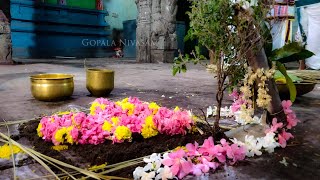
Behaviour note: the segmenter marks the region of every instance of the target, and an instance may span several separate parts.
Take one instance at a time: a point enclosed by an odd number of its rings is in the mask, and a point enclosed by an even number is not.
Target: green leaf
[[[292,62],[305,59],[310,57],[314,55],[312,52],[307,50],[301,45],[297,42],[294,42],[287,44],[281,48],[273,51],[272,54],[270,58],[272,61],[276,61],[281,62],[281,63]]]
[[[285,67],[282,63],[278,62],[276,64],[279,71],[285,76],[286,80],[286,84],[289,90],[290,94],[290,99],[293,103],[295,100],[297,95],[297,91],[295,86],[292,80],[288,75]]]
[[[179,68],[177,67],[173,67],[173,73],[172,71],[173,75],[174,76],[175,76],[179,70]]]
[[[290,77],[293,82],[300,82],[304,80],[292,74],[288,73],[287,73],[289,77]],[[274,75],[274,78],[275,80],[283,78],[285,78],[285,76],[278,70],[277,69]]]
[[[182,72],[184,72],[184,74],[187,70],[187,68],[185,64],[184,63],[181,67]]]
[[[196,55],[200,55],[201,54],[200,51],[200,47],[199,46],[195,46],[195,51]]]

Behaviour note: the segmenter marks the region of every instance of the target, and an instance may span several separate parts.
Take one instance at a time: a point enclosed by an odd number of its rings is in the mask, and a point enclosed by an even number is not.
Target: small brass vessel
[[[113,70],[105,69],[90,68],[86,70],[86,86],[87,90],[91,93],[92,96],[99,97],[103,97],[109,95],[114,88],[114,72]]]
[[[72,95],[74,90],[74,84],[73,77],[75,76],[68,74],[40,74],[36,75],[30,76],[31,84],[31,92],[35,99],[42,101],[58,101],[66,99]]]

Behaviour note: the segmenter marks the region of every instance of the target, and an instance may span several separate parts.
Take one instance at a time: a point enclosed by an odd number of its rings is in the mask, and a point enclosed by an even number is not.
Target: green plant
[[[271,64],[267,57],[275,57],[270,59],[276,62],[280,70],[286,77],[286,72],[281,59],[288,58],[290,54],[279,55],[284,51],[274,51],[272,54],[272,39],[267,20],[267,14],[270,10],[270,2],[262,1],[258,1],[255,5],[249,1],[238,1],[238,3],[234,3],[224,0],[204,0],[200,1],[194,0],[190,0],[191,4],[191,10],[188,14],[190,18],[190,29],[185,39],[197,39],[199,44],[207,48],[216,63],[216,75],[218,82],[216,97],[218,110],[215,119],[214,129],[219,131],[220,109],[226,88],[238,85],[243,76],[239,76],[243,73],[246,66],[250,66],[253,71],[262,70],[268,70]],[[268,94],[272,97],[267,109],[270,115],[268,123],[274,117],[285,123],[286,119],[274,79],[266,79],[264,84],[266,84]],[[187,68],[186,64],[191,62],[195,64],[200,63],[205,64],[202,60],[207,59],[200,54],[199,46],[196,50],[189,55],[183,56],[181,55],[174,60],[173,71],[174,76],[178,72],[185,72]],[[256,86],[263,80],[257,79]],[[254,5],[249,8],[250,4]],[[230,80],[226,83],[227,78]],[[292,96],[296,96],[293,92]]]
[[[286,84],[289,90],[290,94],[290,99],[293,103],[295,101],[297,93],[296,88],[291,77],[288,74],[284,65],[284,63],[291,62],[295,62],[304,59],[308,58],[314,55],[315,54],[310,51],[306,50],[304,46],[301,44],[297,42],[292,42],[285,45],[281,48],[271,51],[270,56],[267,58],[271,61],[272,61],[276,62],[277,68],[284,76],[286,80]]]
[[[229,87],[237,85],[239,81],[243,78],[244,67],[246,66],[248,57],[247,49],[254,49],[258,52],[260,47],[256,44],[263,41],[261,37],[257,38],[250,38],[265,32],[261,25],[265,22],[263,18],[266,11],[265,6],[261,4],[253,9],[255,13],[252,16],[242,8],[244,2],[236,3],[232,3],[231,1],[221,0],[206,0],[200,1],[194,0],[190,0],[192,4],[191,7],[191,11],[187,13],[191,19],[190,28],[185,39],[197,39],[199,44],[207,48],[209,52],[213,55],[213,59],[216,64],[216,74],[218,82],[218,87],[216,95],[217,107],[217,115],[215,119],[215,131],[219,130],[220,111],[222,102],[224,97],[224,91]],[[190,55],[183,56],[181,55],[174,60],[173,71],[174,76],[178,72],[185,72],[187,68],[186,64],[190,62],[195,64],[199,63],[204,64],[202,60],[206,59],[200,52],[200,48],[196,47],[195,51]],[[255,28],[248,31],[250,24],[254,24]],[[246,12],[242,15],[239,15],[241,11]],[[229,76],[229,82],[225,82]],[[246,17],[250,15],[250,19]]]

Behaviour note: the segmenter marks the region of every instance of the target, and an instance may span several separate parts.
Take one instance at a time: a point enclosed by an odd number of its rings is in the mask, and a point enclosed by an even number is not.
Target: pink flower
[[[278,129],[283,127],[283,123],[279,123],[277,122],[277,118],[273,118],[272,124],[271,128],[268,128],[265,132],[266,134],[270,132],[276,132]]]
[[[195,163],[192,167],[192,174],[197,175],[195,176],[199,176],[203,174],[204,173],[208,173],[210,169],[214,169],[214,170],[219,167],[219,163],[215,162],[212,162],[203,157],[199,157],[198,160],[202,163],[196,164]]]
[[[99,104],[110,105],[108,104],[113,104],[113,102],[108,100],[109,99],[103,98],[98,98],[93,102],[98,102]]]
[[[136,105],[141,104],[143,103],[136,97],[129,97],[128,99],[128,103],[129,102]]]
[[[71,135],[73,140],[76,141],[78,141],[79,134],[79,130],[77,128],[73,128],[70,132]]]
[[[291,113],[287,115],[287,123],[288,121],[287,127],[288,129],[292,129],[292,127],[295,127],[299,121],[296,117],[297,116],[293,113]]]
[[[55,131],[59,128],[58,121],[56,116],[53,116],[49,117],[43,117],[40,122],[42,125],[42,127],[40,131],[43,135],[43,139],[47,141],[51,141],[51,140],[53,136]]]
[[[201,164],[193,164],[191,172],[193,175],[200,176],[204,173],[202,172],[205,171],[205,167],[206,169],[205,165]]]
[[[226,161],[225,150],[219,145],[214,145],[213,137],[208,137],[210,138],[206,139],[201,147],[200,149],[199,147],[199,152],[204,156],[211,156],[213,159],[216,158],[222,163]]]
[[[87,117],[85,113],[81,112],[79,112],[75,114],[74,117],[74,122],[72,122],[76,124],[74,125],[80,126],[82,123],[86,118]]]
[[[130,130],[130,131],[134,133],[134,132],[141,133],[142,127],[142,123],[143,125],[145,117],[144,119],[143,117],[143,119],[136,116],[132,116],[122,115],[121,118],[120,126],[121,125],[128,127]]]
[[[229,93],[229,96],[235,98],[233,99],[238,99],[240,95],[240,94],[237,89],[233,89],[233,91],[230,95]]]
[[[287,142],[290,138],[294,138],[292,134],[287,132],[283,129],[281,134],[278,134],[278,139],[279,143],[282,148],[285,148],[287,144]]]
[[[221,139],[220,141],[222,145],[222,146],[226,152],[226,156],[230,159],[232,159],[231,165],[235,163],[240,160],[243,160],[245,158],[246,154],[246,150],[244,146],[240,146],[236,144],[232,144],[230,147],[229,143],[224,139]]]
[[[191,157],[198,156],[202,155],[198,152],[198,144],[196,141],[194,144],[190,143],[189,142],[186,146],[187,151],[188,149],[187,154],[190,158]]]
[[[133,114],[137,116],[141,116],[142,115],[146,117],[152,114],[153,111],[148,108],[148,104],[139,104],[135,105],[134,113]]]
[[[190,129],[193,124],[193,122],[188,112],[187,111],[183,111],[177,110],[179,111],[174,111],[164,107],[161,107],[155,115],[153,119],[156,126],[159,132],[163,134],[171,135],[175,135],[180,134],[184,135],[186,134],[188,129]]]
[[[285,99],[283,102],[282,100],[282,105],[284,109],[284,111],[287,115],[288,114],[293,112],[290,107],[292,106],[292,102],[289,100],[286,101]]]
[[[231,108],[232,112],[236,112],[240,110],[240,109],[243,104],[247,104],[245,100],[241,99],[237,99],[239,100],[235,100],[231,106]]]
[[[186,154],[184,150],[181,149],[175,152],[169,153],[168,158],[163,160],[162,163],[162,164],[170,167],[171,171],[174,176],[178,176],[179,179],[181,179],[190,173],[191,173],[193,165],[190,161],[188,161],[184,158]]]

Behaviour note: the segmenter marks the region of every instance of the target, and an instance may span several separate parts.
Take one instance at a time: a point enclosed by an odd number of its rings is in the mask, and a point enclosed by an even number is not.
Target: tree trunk
[[[266,82],[266,86],[269,90],[268,93],[271,97],[271,102],[267,110],[268,110],[269,115],[267,120],[270,124],[271,122],[273,117],[275,117],[280,121],[284,123],[286,123],[286,116],[283,110],[278,90],[275,82],[274,79],[268,79]],[[257,52],[256,53],[254,49],[248,51],[247,55],[248,59],[248,63],[251,68],[255,71],[260,68],[264,68],[266,70],[270,68],[268,62],[265,52],[263,48],[261,48],[261,50]]]
[[[254,21],[252,16],[249,11],[240,10],[238,15],[239,19],[247,19],[248,27],[247,29],[243,29],[239,32],[242,37],[247,37],[245,42],[251,43],[255,43],[255,48],[250,48],[246,50],[246,55],[249,66],[255,71],[260,68],[262,68],[266,70],[270,69],[267,57],[265,52],[264,47],[260,33],[253,23]],[[278,90],[275,82],[273,78],[266,80],[266,87],[269,89],[268,93],[271,97],[271,101],[267,109],[268,111],[268,116],[267,121],[270,125],[274,117],[278,119],[278,122],[282,122],[285,124],[287,123],[286,118],[282,105]],[[257,42],[253,41],[257,40]]]

